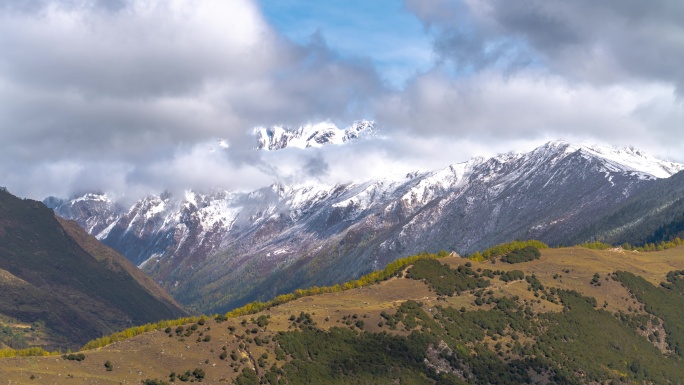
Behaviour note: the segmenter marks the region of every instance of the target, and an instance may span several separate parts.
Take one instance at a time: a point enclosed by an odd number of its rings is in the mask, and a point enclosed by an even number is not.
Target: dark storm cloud
[[[445,59],[454,61],[461,69],[470,56],[468,64],[477,69],[494,66],[513,57],[516,65],[527,62],[531,65],[544,65],[562,75],[598,84],[617,83],[633,79],[666,82],[676,86],[681,96],[684,92],[684,24],[684,2],[676,0],[656,0],[652,1],[622,0],[595,1],[581,0],[523,0],[519,1],[491,0],[476,1],[442,0],[421,1],[407,0],[406,5],[430,27],[437,30],[436,48]]]
[[[449,62],[459,74],[466,75],[493,66],[505,70],[519,68],[529,64],[534,60],[534,56],[527,47],[524,41],[511,36],[498,34],[487,20],[478,19],[475,10],[470,8],[466,2],[447,0],[430,0],[426,1],[408,0],[404,2],[407,8],[416,14],[435,35],[434,49],[442,62]]]

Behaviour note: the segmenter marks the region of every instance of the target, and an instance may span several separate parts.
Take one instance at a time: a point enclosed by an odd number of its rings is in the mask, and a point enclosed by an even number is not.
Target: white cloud
[[[502,143],[513,141],[525,141],[537,143],[554,138],[564,138],[568,140],[601,142],[616,145],[637,145],[656,155],[672,156],[675,149],[684,147],[684,140],[673,131],[684,114],[682,103],[678,100],[671,85],[646,82],[637,82],[620,85],[596,85],[578,82],[573,83],[559,76],[537,71],[521,71],[509,76],[493,71],[483,71],[467,78],[453,79],[438,71],[420,76],[403,92],[389,96],[376,105],[379,120],[388,126],[401,127],[415,131],[416,135],[442,137],[445,142],[466,140],[500,148]],[[678,161],[684,161],[681,155],[676,155]],[[508,149],[518,148],[512,145]]]
[[[304,45],[287,40],[265,21],[258,6],[251,0],[37,0],[20,2],[0,0],[0,183],[16,194],[39,199],[51,194],[62,196],[91,189],[129,197],[165,190],[226,188],[252,189],[277,181],[296,183],[311,179],[332,183],[424,169],[435,169],[479,155],[526,149],[555,138],[621,145],[635,145],[659,156],[684,162],[684,140],[680,134],[684,113],[681,97],[683,48],[682,5],[661,0],[645,10],[637,3],[604,2],[589,18],[584,16],[594,3],[526,0],[522,3],[493,0],[438,0],[405,2],[435,38],[435,56],[439,58],[431,70],[418,69],[403,90],[387,90],[376,68],[378,58],[399,58],[412,50],[410,39],[405,46],[378,47],[377,59],[334,52],[319,33]],[[252,127],[279,124],[291,126],[327,120],[343,125],[362,118],[375,118],[381,136],[346,146],[328,146],[323,149],[261,153],[253,150],[254,138],[248,135]],[[231,144],[227,150],[216,146],[219,137]],[[419,49],[422,58],[431,56]]]
[[[115,178],[122,189],[133,188],[135,183],[157,187],[165,183],[157,181],[167,175],[169,184],[187,183],[187,187],[206,186],[208,182],[200,182],[203,166],[213,169],[219,167],[218,161],[197,160],[194,166],[188,154],[199,155],[191,150],[220,136],[233,144],[231,157],[221,160],[226,175],[213,183],[237,186],[236,180],[246,181],[243,186],[252,186],[251,180],[264,178],[242,169],[255,158],[249,152],[253,144],[246,134],[253,126],[299,122],[303,119],[351,119],[360,116],[367,99],[381,91],[381,83],[372,66],[362,61],[341,59],[328,49],[323,40],[314,40],[307,46],[296,45],[280,37],[264,20],[253,1],[188,0],[83,1],[37,1],[18,6],[13,3],[0,3],[0,107],[0,174],[8,176],[16,173],[28,176],[20,183],[4,181],[16,193],[38,198],[47,191],[62,192],[111,188],[112,183],[96,176],[104,170],[98,164],[111,164],[118,172]],[[57,185],[44,178],[42,171],[55,164],[77,164]],[[167,169],[180,171],[176,175],[163,172]]]

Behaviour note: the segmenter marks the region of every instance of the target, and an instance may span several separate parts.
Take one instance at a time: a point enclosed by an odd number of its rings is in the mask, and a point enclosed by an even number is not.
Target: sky
[[[164,191],[227,189],[248,191],[277,182],[287,184],[359,181],[393,172],[436,169],[477,156],[488,156],[510,151],[527,151],[552,139],[637,147],[659,158],[684,162],[684,4],[679,0],[517,0],[358,0],[317,2],[298,0],[0,0],[0,184],[18,196],[41,199],[51,195],[65,197],[89,191],[101,191],[124,200]],[[278,125],[292,127],[325,121],[343,128],[362,118],[376,121],[376,136],[344,146],[266,153],[255,151],[254,128]],[[226,150],[218,144],[219,139],[230,145]]]

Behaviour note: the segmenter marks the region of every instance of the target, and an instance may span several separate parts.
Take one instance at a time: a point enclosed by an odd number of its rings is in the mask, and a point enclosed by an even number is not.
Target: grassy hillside
[[[393,384],[535,383],[544,384],[633,383],[676,384],[684,382],[682,303],[684,262],[684,246],[659,252],[643,253],[578,248],[544,249],[538,259],[516,263],[502,263],[500,258],[479,262],[453,257],[417,261],[401,275],[370,286],[303,297],[263,309],[260,313],[232,318],[195,319],[189,324],[152,331],[101,348],[84,351],[84,361],[65,359],[59,356],[0,359],[0,372],[12,383],[29,383],[31,376],[40,383],[141,383],[185,382],[256,384],[354,383]]]
[[[71,238],[75,240],[78,244],[82,248],[110,270],[114,271],[121,274],[127,274],[134,278],[136,282],[148,292],[157,300],[178,314],[183,314],[184,312],[178,310],[182,307],[165,291],[148,276],[124,257],[114,250],[98,241],[98,240],[86,232],[74,221],[65,220],[57,216],[54,216]]]
[[[98,245],[96,240],[71,223],[60,222],[53,213],[39,202],[19,199],[4,191],[0,191],[0,290],[4,293],[0,298],[0,314],[26,324],[44,325],[45,338],[43,342],[49,349],[76,347],[93,338],[134,325],[166,318],[174,318],[186,314],[152,282],[143,276],[124,258],[111,250]]]

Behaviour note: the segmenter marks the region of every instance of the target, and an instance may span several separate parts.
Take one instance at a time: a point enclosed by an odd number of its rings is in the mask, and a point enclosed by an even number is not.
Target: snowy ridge
[[[684,170],[684,165],[672,162],[659,160],[644,152],[633,147],[616,148],[607,146],[589,145],[583,145],[578,148],[584,152],[594,156],[603,158],[611,164],[617,166],[620,171],[629,172],[638,172],[650,175],[656,178],[667,178],[680,171]]]
[[[70,203],[72,205],[76,204],[79,202],[85,201],[92,202],[99,202],[110,203],[113,201],[106,195],[108,194],[100,193],[88,193],[84,195],[71,200]]]
[[[360,218],[373,209],[393,210],[399,202],[407,214],[417,212],[429,202],[453,194],[453,200],[476,185],[488,184],[487,197],[499,196],[509,185],[520,182],[525,186],[532,177],[576,154],[588,159],[600,160],[604,177],[614,186],[613,177],[618,174],[634,175],[640,179],[664,178],[684,169],[684,165],[656,159],[635,148],[619,148],[591,145],[576,145],[561,140],[547,143],[528,153],[507,153],[488,159],[479,157],[432,172],[417,172],[402,176],[394,176],[357,183],[351,183],[333,186],[313,183],[290,187],[277,184],[248,193],[217,190],[207,195],[189,190],[179,199],[165,195],[146,197],[126,210],[119,209],[106,194],[87,194],[64,202],[58,213],[68,218],[77,220],[88,231],[102,240],[106,239],[117,226],[141,239],[151,233],[174,232],[180,247],[188,236],[187,229],[192,228],[202,236],[210,232],[221,235],[222,243],[236,224],[241,229],[257,227],[266,222],[276,220],[284,213],[294,224],[321,209],[344,209],[349,220]],[[302,127],[295,132],[280,130],[281,138],[295,138],[284,144],[296,147],[306,146],[309,139],[319,137],[325,125]],[[372,122],[359,122],[343,132],[362,132],[372,127]],[[336,132],[328,143],[338,143],[342,130],[331,128]],[[550,173],[544,187],[554,182],[558,172]],[[74,210],[82,206],[87,209]]]
[[[309,260],[318,269],[331,269],[310,276],[306,284],[328,284],[356,276],[372,266],[379,266],[396,258],[428,250],[451,249],[468,252],[519,237],[554,241],[592,220],[640,190],[646,184],[684,169],[684,165],[661,161],[633,148],[621,149],[554,141],[526,153],[506,153],[488,159],[476,158],[435,171],[422,171],[359,182],[328,185],[310,182],[294,186],[275,184],[250,192],[218,190],[206,193],[189,190],[177,197],[167,193],[144,198],[127,208],[121,207],[102,194],[89,194],[70,200],[48,199],[58,215],[75,220],[88,231],[141,266],[168,290],[192,303],[194,293],[210,283],[211,290],[231,292],[230,279],[238,279],[255,284],[282,271],[283,280],[298,273],[286,270],[293,266],[308,266]],[[311,126],[295,132],[282,131],[279,139],[268,143],[284,143],[285,147],[267,147],[271,149],[307,146],[307,140],[321,137],[322,127]],[[344,143],[339,130],[322,143]]]
[[[641,177],[646,179],[659,178],[668,178],[678,172],[684,170],[684,164],[673,162],[660,160],[641,150],[635,148],[631,146],[622,148],[610,146],[591,144],[575,144],[560,140],[549,142],[525,155],[534,157],[541,159],[552,157],[557,161],[563,159],[564,156],[556,156],[561,153],[567,156],[572,154],[579,153],[586,159],[599,159],[603,160],[604,171],[618,173],[635,173],[642,174]]]
[[[293,130],[280,126],[275,126],[268,128],[260,127],[253,130],[257,140],[257,149],[268,151],[280,150],[286,148],[297,148],[301,149],[313,147],[320,147],[331,144],[342,144],[359,138],[370,133],[374,128],[374,122],[363,120],[355,122],[350,126],[344,129],[339,128],[335,125],[328,122],[306,125]]]

